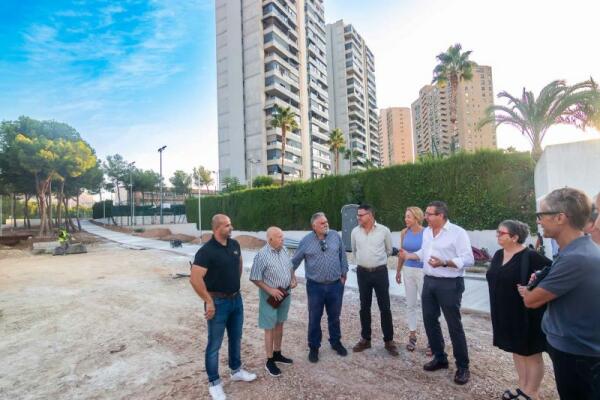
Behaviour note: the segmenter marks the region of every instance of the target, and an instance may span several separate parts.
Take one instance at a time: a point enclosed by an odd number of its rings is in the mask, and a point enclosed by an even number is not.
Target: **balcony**
[[[289,100],[293,100],[298,103],[301,101],[298,94],[291,91],[287,83],[278,80],[278,78],[273,77],[269,79],[265,79],[265,94],[273,96],[277,96],[281,98],[285,101]]]
[[[272,2],[263,7],[263,21],[269,18],[275,18],[279,20],[281,24],[291,26],[295,31],[296,27],[295,21],[296,17],[294,12],[293,18],[280,10],[277,6],[275,6],[276,2]]]
[[[295,74],[278,65],[266,71],[265,72],[265,79],[276,77],[283,82],[289,85],[289,87],[293,89],[294,92],[299,90],[299,77]]]

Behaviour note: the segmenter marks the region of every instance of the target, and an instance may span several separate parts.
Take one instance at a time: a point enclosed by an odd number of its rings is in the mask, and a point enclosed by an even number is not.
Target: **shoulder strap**
[[[522,285],[527,285],[529,281],[530,274],[529,270],[530,270],[530,250],[526,248],[523,253],[522,257],[521,258],[521,280],[520,280]]]

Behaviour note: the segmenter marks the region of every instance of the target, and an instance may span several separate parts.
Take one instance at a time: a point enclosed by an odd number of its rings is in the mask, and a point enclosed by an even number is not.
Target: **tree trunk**
[[[16,229],[17,225],[16,220],[16,195],[14,192],[10,195],[12,196],[11,207],[11,211],[13,222],[13,229]]]
[[[65,183],[63,179],[60,183],[59,189],[57,195],[57,208],[56,213],[57,227],[60,228],[62,224],[61,221],[63,216],[62,215],[62,205],[64,197],[64,187]],[[65,218],[65,227],[66,225],[66,216]]]
[[[119,189],[118,181],[115,181],[115,185],[117,196],[119,213],[120,225],[122,226],[121,206],[120,190]]]
[[[64,204],[64,227],[58,226],[59,232],[61,228],[63,228],[69,232],[73,232],[68,221],[69,218],[68,213],[68,198],[64,197],[62,197],[59,202],[60,203]]]
[[[450,96],[450,118],[452,125],[452,137],[453,143],[458,143],[458,138],[457,115],[457,95],[459,80],[455,74],[450,77],[450,87],[451,91]],[[456,145],[451,145],[451,153],[453,154],[455,151]]]
[[[532,147],[531,156],[535,163],[537,163],[541,157],[543,151],[541,145],[542,144],[538,141],[534,141],[534,143],[532,143]]]
[[[35,177],[39,211],[40,217],[40,225],[39,236],[41,237],[45,236],[49,233],[50,227],[50,223],[47,208],[48,204],[46,198],[50,183],[51,177],[45,178],[47,179],[41,181],[38,175],[36,173]]]
[[[78,190],[78,194],[76,198],[76,219],[77,223],[78,231],[82,231],[81,226],[79,215],[79,203],[80,195]]]
[[[28,229],[30,229],[30,223],[29,219],[28,208],[29,194],[25,193],[24,196],[24,200],[23,217],[23,221],[24,221],[23,225]]]
[[[335,175],[338,175],[339,173],[339,149],[336,149],[335,152]]]
[[[72,219],[69,214],[68,204],[69,198],[65,196],[64,198],[65,216],[65,227],[68,231],[73,232],[77,231],[77,229],[72,220]]]
[[[282,130],[282,147],[281,174],[281,184],[282,188],[284,186],[285,174],[284,165],[285,157],[286,137],[286,128],[284,124],[281,128]]]
[[[51,209],[52,205],[51,192],[52,194],[51,181],[48,188],[46,195],[45,193],[46,209],[47,209],[48,227],[51,231],[52,230],[54,225],[52,220],[53,214],[53,210]]]

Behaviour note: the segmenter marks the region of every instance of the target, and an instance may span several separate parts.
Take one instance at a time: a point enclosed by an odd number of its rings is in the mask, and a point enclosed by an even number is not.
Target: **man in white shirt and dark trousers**
[[[390,305],[389,286],[389,278],[387,264],[387,257],[392,254],[391,232],[386,226],[379,224],[375,221],[373,209],[368,205],[360,205],[357,211],[358,226],[353,229],[351,235],[351,245],[357,268],[357,277],[360,299],[361,340],[353,347],[353,352],[361,352],[371,347],[371,314],[372,294],[374,289],[381,316],[381,326],[384,338],[385,348],[392,356],[399,356],[398,350],[393,340],[393,323]]]
[[[439,321],[440,311],[444,313],[448,326],[457,368],[454,380],[457,384],[466,384],[470,378],[468,353],[466,339],[462,324],[460,311],[462,296],[464,289],[464,276],[465,268],[474,265],[474,260],[470,240],[466,231],[448,220],[448,208],[445,202],[433,201],[428,205],[425,214],[428,225],[423,234],[423,244],[421,249],[415,253],[407,253],[402,249],[400,255],[406,259],[422,260],[424,264],[423,270],[425,274],[422,295],[423,316],[425,328],[434,358],[423,367],[427,371],[433,371],[448,368],[448,362],[447,355],[444,351],[444,340]]]

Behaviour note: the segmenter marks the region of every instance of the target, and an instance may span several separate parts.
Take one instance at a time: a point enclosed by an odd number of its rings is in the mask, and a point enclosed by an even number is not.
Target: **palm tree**
[[[443,88],[450,84],[450,119],[453,131],[452,138],[452,148],[456,147],[458,137],[457,126],[457,100],[458,86],[461,81],[469,81],[473,78],[472,67],[476,64],[468,59],[472,51],[461,52],[462,48],[461,44],[457,44],[450,46],[446,52],[437,55],[438,64],[433,71],[434,76],[432,82]]]
[[[330,132],[329,139],[327,143],[329,146],[329,150],[334,154],[335,160],[335,168],[334,172],[336,175],[339,174],[339,161],[340,151],[343,151],[345,144],[345,139],[342,130],[339,128],[335,128]]]
[[[534,94],[524,88],[520,99],[504,91],[498,94],[498,97],[508,99],[509,106],[495,105],[486,108],[486,117],[481,120],[478,125],[479,128],[489,123],[495,123],[496,127],[502,124],[507,124],[518,128],[523,135],[527,136],[532,145],[532,157],[536,162],[541,157],[542,151],[541,145],[547,131],[552,125],[559,124],[572,125],[584,130],[588,124],[593,123],[595,106],[600,100],[600,94],[596,83],[591,79],[569,87],[564,80],[557,80],[550,83],[543,88],[536,99]]]
[[[366,170],[372,169],[376,169],[380,167],[371,160],[372,159],[367,159],[363,164]]]
[[[288,130],[293,131],[299,128],[296,121],[296,115],[292,112],[290,107],[282,108],[275,104],[274,108],[273,117],[271,121],[271,126],[275,128],[281,128],[282,136],[281,165],[281,186],[285,185],[284,184],[285,175],[284,166],[285,156],[286,138],[286,134]]]
[[[339,150],[344,154],[344,159],[349,160],[350,160],[350,166],[349,173],[353,173],[353,165],[356,160],[361,156],[361,154],[358,150],[354,149],[344,148]]]

